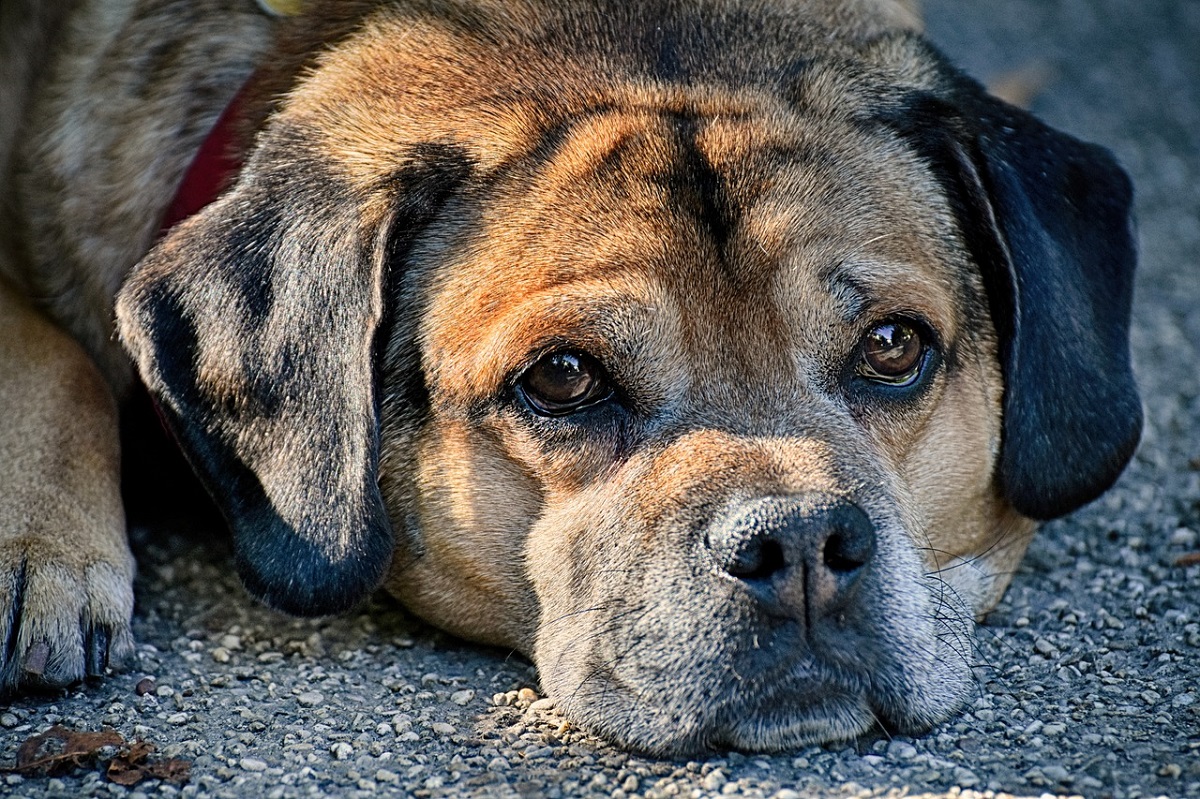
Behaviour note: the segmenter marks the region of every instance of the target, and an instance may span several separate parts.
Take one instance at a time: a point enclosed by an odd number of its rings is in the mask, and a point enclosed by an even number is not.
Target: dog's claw
[[[22,668],[25,674],[31,677],[38,678],[42,677],[45,672],[50,653],[50,645],[44,641],[39,641],[30,647],[26,653],[22,663]]]
[[[98,627],[90,629],[87,639],[85,653],[85,668],[86,676],[90,678],[100,677],[104,675],[108,663],[110,639],[109,631],[104,627]]]

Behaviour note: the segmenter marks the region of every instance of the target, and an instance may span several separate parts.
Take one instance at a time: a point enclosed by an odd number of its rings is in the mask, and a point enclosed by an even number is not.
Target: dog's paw
[[[45,540],[0,542],[0,695],[62,687],[127,665],[134,653],[131,629],[133,560],[128,551],[88,553],[50,545]]]

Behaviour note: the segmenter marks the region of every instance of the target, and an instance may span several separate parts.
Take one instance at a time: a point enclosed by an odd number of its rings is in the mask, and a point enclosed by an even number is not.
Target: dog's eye
[[[861,360],[858,367],[859,374],[873,381],[896,386],[906,386],[915,382],[925,361],[926,344],[917,328],[906,321],[895,320],[875,325],[864,337],[861,347]]]
[[[601,402],[613,394],[603,369],[597,360],[586,353],[568,350],[547,354],[531,366],[522,376],[518,385],[518,390],[530,407],[537,413],[548,416],[562,416]]]

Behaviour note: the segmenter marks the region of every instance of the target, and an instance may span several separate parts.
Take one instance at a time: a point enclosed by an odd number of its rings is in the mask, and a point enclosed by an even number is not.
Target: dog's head
[[[723,745],[761,750],[855,735],[875,724],[916,731],[951,714],[969,685],[971,619],[998,600],[1036,524],[1087,503],[1113,483],[1137,442],[1141,416],[1126,343],[1133,267],[1129,183],[1109,156],[988,97],[910,33],[832,37],[809,22],[730,15],[703,18],[613,10],[609,17],[506,5],[436,18],[385,10],[319,56],[265,124],[234,189],[173,232],[136,269],[120,297],[121,332],[194,465],[228,515],[247,588],[292,613],[326,613],[349,607],[383,579],[416,612],[456,633],[529,652],[548,690],[576,721],[626,745],[664,753]]]

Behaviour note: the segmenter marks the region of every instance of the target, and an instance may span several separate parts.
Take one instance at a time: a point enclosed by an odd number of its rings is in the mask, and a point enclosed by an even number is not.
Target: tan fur
[[[90,626],[108,625],[114,632],[110,657],[115,666],[132,655],[132,639],[127,625],[132,608],[133,559],[126,543],[119,485],[119,462],[116,406],[100,375],[77,344],[19,298],[6,283],[0,282],[0,364],[6,376],[0,383],[0,405],[7,421],[0,428],[0,479],[0,586],[0,641],[16,635],[13,645],[17,653],[35,653],[40,645],[49,661],[25,666],[51,683],[84,675],[84,630]],[[16,611],[22,621],[19,631],[8,629]]]

